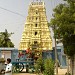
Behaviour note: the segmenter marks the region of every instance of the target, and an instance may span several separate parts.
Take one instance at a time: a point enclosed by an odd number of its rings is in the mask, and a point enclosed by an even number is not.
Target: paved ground
[[[58,71],[58,75],[65,75],[65,74],[67,71],[67,69],[60,69],[59,67]],[[25,73],[16,73],[14,74],[12,75],[35,75],[37,74]]]
[[[36,74],[24,73],[17,73],[15,74],[12,75],[36,75]]]
[[[59,67],[58,72],[58,74],[61,75],[65,75],[65,74],[67,71],[67,69],[60,69]]]

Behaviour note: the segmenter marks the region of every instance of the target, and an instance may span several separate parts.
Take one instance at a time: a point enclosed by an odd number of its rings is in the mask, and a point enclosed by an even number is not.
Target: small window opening
[[[35,24],[35,27],[37,27],[37,24]]]
[[[37,41],[34,41],[34,44],[37,44]]]
[[[36,16],[36,21],[38,19]]]
[[[37,35],[37,32],[35,32],[35,35]]]
[[[36,13],[37,14],[38,14],[37,10]]]

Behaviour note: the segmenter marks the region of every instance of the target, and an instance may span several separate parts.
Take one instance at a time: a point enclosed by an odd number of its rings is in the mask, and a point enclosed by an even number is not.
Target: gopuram
[[[25,24],[23,34],[22,32],[22,36],[19,47],[19,50],[25,50],[29,48],[33,50],[33,49],[38,50],[52,50],[52,39],[50,34],[50,30],[49,30],[47,18],[46,13],[45,3],[44,2],[40,0],[41,1],[37,0],[35,0],[31,2],[29,6],[28,12],[28,16],[27,16]]]

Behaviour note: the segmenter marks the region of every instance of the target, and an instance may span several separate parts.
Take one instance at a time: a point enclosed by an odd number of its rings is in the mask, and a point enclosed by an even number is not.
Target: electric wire
[[[0,9],[2,9],[12,13],[20,16],[25,18],[25,16],[19,13],[9,10],[0,6]]]

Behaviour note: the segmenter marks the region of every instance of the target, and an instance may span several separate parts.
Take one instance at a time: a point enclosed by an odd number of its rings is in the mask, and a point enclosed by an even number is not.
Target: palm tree
[[[14,47],[14,45],[11,41],[11,39],[9,37],[14,33],[8,33],[7,29],[5,29],[5,32],[0,32],[0,47]]]

